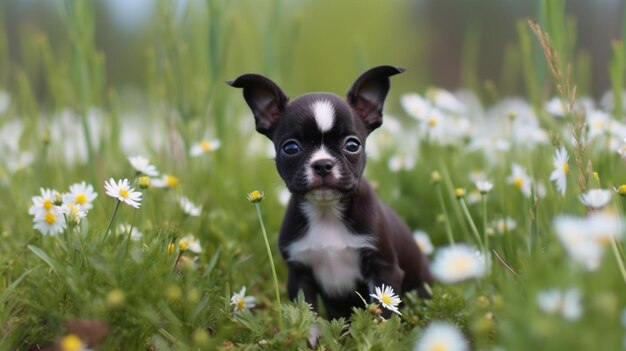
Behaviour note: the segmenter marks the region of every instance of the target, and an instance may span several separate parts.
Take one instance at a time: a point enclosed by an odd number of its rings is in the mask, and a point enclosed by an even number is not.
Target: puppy
[[[367,136],[382,124],[383,104],[390,87],[389,77],[401,73],[405,70],[391,66],[379,66],[366,71],[352,85],[345,100],[331,93],[313,93],[304,95],[291,102],[278,85],[266,77],[255,74],[246,74],[226,83],[237,88],[243,88],[243,95],[255,118],[256,130],[270,139],[275,145],[277,170],[292,195],[285,214],[279,237],[279,249],[288,267],[288,293],[292,300],[302,291],[306,301],[318,311],[318,295],[325,306],[328,319],[349,317],[354,306],[363,306],[356,292],[366,298],[383,284],[392,287],[398,295],[415,289],[422,298],[430,297],[424,284],[433,282],[427,260],[414,241],[409,228],[392,210],[380,201],[367,181],[362,177],[366,161],[365,146]],[[383,310],[383,316],[389,316],[391,311]]]

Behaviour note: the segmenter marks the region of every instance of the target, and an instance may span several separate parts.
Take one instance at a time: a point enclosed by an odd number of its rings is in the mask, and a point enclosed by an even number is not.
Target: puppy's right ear
[[[230,85],[237,88],[243,88],[243,95],[253,114],[256,122],[256,131],[269,137],[272,129],[287,105],[289,99],[275,83],[269,79],[261,75],[255,74],[245,74],[233,80],[226,82]]]

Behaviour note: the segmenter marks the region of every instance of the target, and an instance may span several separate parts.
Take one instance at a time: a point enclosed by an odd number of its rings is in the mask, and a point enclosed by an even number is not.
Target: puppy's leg
[[[319,291],[317,283],[315,281],[311,271],[309,268],[296,264],[288,265],[288,276],[287,287],[289,298],[294,301],[298,296],[299,292],[302,291],[305,301],[311,305],[314,312],[318,313],[317,298]]]

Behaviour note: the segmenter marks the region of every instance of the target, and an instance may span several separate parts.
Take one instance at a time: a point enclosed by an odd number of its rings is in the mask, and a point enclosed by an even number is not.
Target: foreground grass
[[[582,349],[622,350],[626,336],[623,255],[623,200],[619,190],[626,167],[622,158],[624,130],[619,102],[607,105],[573,95],[563,55],[551,61],[561,96],[548,104],[529,91],[529,99],[498,99],[485,106],[472,94],[431,89],[418,95],[410,91],[394,91],[387,106],[401,106],[368,141],[368,175],[381,197],[401,214],[413,229],[426,232],[436,248],[430,257],[434,264],[452,243],[467,245],[481,258],[481,273],[468,274],[467,265],[449,266],[433,288],[433,300],[421,301],[413,294],[403,296],[402,314],[382,322],[374,306],[362,305],[349,320],[329,321],[313,314],[302,300],[277,304],[269,260],[255,207],[246,200],[246,193],[258,188],[266,194],[259,207],[277,264],[280,295],[285,296],[285,271],[274,244],[284,208],[284,190],[275,170],[267,141],[253,131],[252,117],[245,114],[239,93],[218,82],[219,57],[210,57],[212,70],[193,75],[187,60],[201,60],[176,46],[175,32],[164,38],[163,82],[152,76],[154,84],[139,94],[105,91],[102,82],[102,62],[90,36],[89,10],[78,6],[66,14],[70,28],[84,29],[72,37],[72,66],[55,57],[44,37],[37,37],[51,104],[38,105],[26,71],[17,75],[11,89],[0,93],[0,120],[0,299],[1,349],[13,350],[65,346],[67,335],[75,335],[91,347],[104,350],[267,349],[306,349],[309,331],[314,324],[322,330],[317,350],[409,349],[424,338],[424,329],[435,321],[446,321],[462,332],[474,350]],[[85,180],[98,194],[85,218],[51,236],[34,229],[29,209],[42,187],[65,193],[71,185]],[[143,196],[137,209],[105,194],[104,181],[127,178]],[[128,156],[146,156],[159,172],[145,189],[141,189],[138,171],[129,164]],[[600,206],[579,201],[582,195],[595,188],[609,190],[610,200]],[[255,306],[235,311],[230,299],[244,287]],[[562,193],[549,178],[559,169],[568,185]],[[178,203],[181,195],[202,208],[199,214],[187,211]],[[553,162],[556,149],[567,149],[569,160]],[[547,56],[559,50],[558,35],[546,47]],[[477,191],[477,180],[492,182],[492,190]],[[206,87],[184,94],[175,89],[189,85]],[[198,156],[192,149],[203,140],[209,142]],[[612,69],[618,73],[624,64],[616,57]],[[140,238],[125,226],[130,225],[142,234]],[[552,8],[552,23],[560,21]],[[163,6],[161,16],[170,16]]]

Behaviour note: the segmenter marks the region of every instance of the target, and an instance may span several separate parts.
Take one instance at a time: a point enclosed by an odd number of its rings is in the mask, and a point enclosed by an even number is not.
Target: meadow
[[[35,29],[19,32],[19,45],[11,45],[0,16],[0,350],[313,350],[620,350],[626,348],[626,278],[623,217],[626,192],[626,125],[623,102],[626,73],[626,47],[615,40],[607,73],[611,86],[601,99],[586,96],[590,78],[588,57],[576,51],[575,20],[565,14],[565,0],[539,2],[538,18],[514,23],[518,36],[502,69],[512,71],[525,93],[510,96],[494,82],[478,82],[472,74],[476,60],[471,41],[463,57],[466,88],[450,91],[429,85],[426,79],[393,78],[382,127],[367,140],[368,164],[366,174],[381,198],[397,211],[415,231],[416,243],[428,254],[437,282],[431,288],[433,299],[421,301],[413,292],[400,297],[403,303],[390,319],[382,319],[377,301],[365,301],[348,320],[329,321],[313,313],[303,300],[287,300],[285,269],[275,242],[288,194],[276,172],[271,142],[255,132],[253,119],[239,92],[223,82],[254,69],[282,83],[293,98],[312,86],[343,94],[357,75],[381,60],[364,46],[354,45],[340,67],[312,68],[307,74],[290,50],[305,38],[306,14],[282,1],[267,2],[258,12],[267,22],[259,21],[245,2],[206,1],[198,8],[159,0],[147,50],[139,52],[143,81],[133,88],[108,85],[107,66],[113,60],[96,47],[95,8],[87,1],[59,1],[57,9],[63,24],[61,41]],[[315,325],[322,331],[316,346],[308,346],[309,330]],[[276,286],[265,239],[276,264]]]

